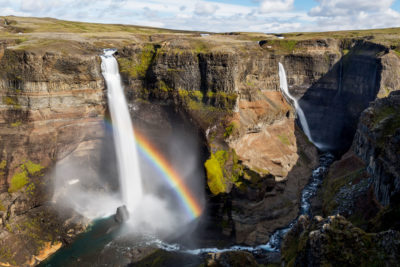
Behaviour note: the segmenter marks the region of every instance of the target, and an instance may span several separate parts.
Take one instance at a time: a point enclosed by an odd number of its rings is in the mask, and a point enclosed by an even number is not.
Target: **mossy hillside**
[[[234,110],[238,96],[236,93],[225,92],[223,91],[215,91],[217,92],[208,91],[205,96],[205,101],[207,104],[226,109],[230,110]]]
[[[272,48],[268,48],[271,49],[277,54],[289,54],[300,50],[300,48],[298,46],[298,42],[297,40],[283,39],[274,39],[272,40],[268,40],[264,41],[264,45],[265,45]]]
[[[385,266],[389,258],[393,255],[386,255],[384,250],[377,241],[377,235],[373,233],[368,233],[354,226],[342,216],[335,216],[327,220],[318,223],[314,221],[305,225],[305,230],[290,231],[285,238],[284,245],[282,249],[282,258],[286,264],[285,266],[294,266],[309,262],[310,257],[315,256],[309,253],[317,253],[318,258],[313,258],[314,262],[320,260],[317,264],[323,266]],[[317,241],[312,241],[316,236],[319,236]],[[311,234],[315,237],[310,239]]]
[[[361,179],[365,177],[365,168],[359,168],[361,169],[354,170],[342,176],[337,177],[333,177],[329,175],[324,179],[321,190],[322,194],[322,203],[323,211],[325,215],[331,215],[334,210],[338,205],[336,201],[336,197],[339,192],[341,188],[352,185],[354,181]]]
[[[39,164],[36,164],[29,160],[19,166],[19,171],[16,172],[11,179],[8,191],[10,192],[8,193],[13,193],[18,191],[25,187],[31,180],[34,176],[37,176],[41,174],[41,171],[45,168]],[[28,191],[32,193],[32,192],[35,188],[34,184],[27,187]]]
[[[382,147],[385,143],[386,139],[394,134],[396,130],[400,128],[400,107],[387,106],[383,106],[375,110],[373,115],[372,122],[374,128],[379,127],[381,128],[381,132],[380,137],[377,141],[378,145]]]
[[[206,169],[207,179],[208,186],[211,192],[215,195],[222,193],[229,193],[230,190],[233,184],[239,189],[242,185],[241,177],[243,176],[243,167],[239,163],[238,158],[234,150],[232,149],[228,151],[224,150],[217,150],[215,153],[211,153],[210,157],[204,164]]]
[[[150,44],[146,44],[142,49],[139,56],[133,55],[127,58],[125,57],[119,57],[117,58],[119,65],[120,71],[121,73],[133,78],[144,78],[154,58],[156,51],[155,45]]]

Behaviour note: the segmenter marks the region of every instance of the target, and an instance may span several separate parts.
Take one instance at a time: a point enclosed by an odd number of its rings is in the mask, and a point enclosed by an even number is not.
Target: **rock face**
[[[330,39],[290,40],[267,40],[260,42],[236,39],[228,36],[208,37],[206,41],[195,35],[166,35],[156,33],[151,35],[139,34],[128,44],[124,41],[102,39],[105,43],[119,48],[118,59],[130,104],[154,102],[170,105],[177,111],[184,113],[201,133],[208,158],[204,160],[207,174],[207,213],[203,219],[216,238],[226,238],[230,242],[254,245],[267,242],[270,234],[277,228],[287,225],[297,216],[300,192],[307,182],[313,168],[317,163],[317,151],[296,125],[295,112],[279,91],[278,62],[284,63],[291,92],[300,98],[310,125],[317,125],[311,129],[317,141],[327,140],[329,146],[342,151],[349,145],[346,140],[337,146],[338,138],[347,138],[354,133],[359,114],[377,94],[385,95],[400,84],[397,78],[391,78],[399,65],[398,57],[383,46],[363,41]],[[14,242],[13,252],[19,247],[27,247],[25,242],[29,227],[19,230],[18,226],[34,216],[42,209],[50,212],[41,214],[49,224],[59,219],[50,216],[56,213],[51,209],[43,206],[51,197],[44,189],[52,180],[51,175],[41,178],[58,161],[77,150],[80,157],[90,153],[90,149],[80,149],[105,140],[103,119],[106,112],[105,91],[96,44],[79,36],[65,52],[65,45],[49,44],[31,42],[24,48],[8,41],[0,41],[0,139],[0,209],[3,228],[1,242],[2,248]],[[62,234],[51,233],[47,240],[31,237],[32,249],[22,251],[17,255],[6,253],[0,256],[5,263],[15,261],[17,265],[25,264],[41,248],[48,247],[48,242],[55,240],[66,243],[85,227],[82,223],[75,228],[69,225],[53,226],[62,229]],[[39,227],[34,230],[38,233],[45,230]],[[149,118],[158,114],[145,114]]]
[[[114,218],[116,222],[121,223],[122,223],[128,220],[129,218],[129,213],[126,206],[124,205],[122,206],[117,208],[116,214],[115,214]]]
[[[395,88],[399,81],[398,75],[392,76],[390,74],[395,69],[399,70],[400,59],[396,56],[389,54],[387,48],[383,46],[367,42],[355,42],[346,50],[346,54],[331,67],[329,71],[316,81],[303,93],[301,89],[297,90],[302,96],[300,100],[300,104],[303,108],[307,118],[313,140],[324,145],[324,146],[344,153],[349,149],[357,126],[358,119],[361,113],[378,95],[386,94]]]
[[[77,148],[82,142],[103,139],[102,117],[104,113],[104,85],[101,75],[98,59],[94,56],[79,54],[72,56],[66,56],[61,53],[41,52],[30,52],[21,50],[7,49],[3,45],[0,49],[0,163],[0,213],[2,230],[0,246],[3,252],[0,256],[0,262],[13,265],[34,264],[45,255],[50,255],[54,244],[70,242],[72,238],[85,229],[88,222],[70,210],[65,210],[63,217],[49,201],[52,196],[52,173],[49,171],[56,161],[62,159]]]
[[[322,214],[326,216],[337,214],[345,216],[332,216],[327,220],[315,219],[310,223],[308,218],[302,218],[285,239],[283,250],[284,259],[287,264],[317,266],[326,263],[339,264],[338,259],[345,258],[348,264],[375,264],[385,266],[395,265],[399,261],[398,238],[399,222],[399,173],[400,107],[400,91],[393,91],[387,97],[376,100],[362,113],[351,149],[339,160],[332,165],[314,204],[313,214]],[[338,243],[346,245],[353,244],[351,248],[346,248],[341,251],[332,250]]]
[[[321,217],[315,217],[311,222],[308,217],[302,216],[297,223],[285,237],[283,245],[283,262],[285,266],[322,266],[325,264],[336,266],[368,266],[372,265],[383,266],[395,266],[399,261],[400,233],[392,230],[375,234],[369,234],[354,226],[343,217],[339,215],[324,219]]]
[[[377,100],[362,114],[356,135],[354,139],[353,149],[358,156],[363,159],[367,166],[367,170],[370,174],[372,178],[374,190],[376,198],[383,206],[387,206],[397,201],[400,190],[400,131],[400,91],[390,93],[389,97]]]

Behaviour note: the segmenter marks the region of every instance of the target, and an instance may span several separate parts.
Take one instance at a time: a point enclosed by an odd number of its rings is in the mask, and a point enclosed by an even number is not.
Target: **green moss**
[[[16,192],[23,188],[28,182],[29,184],[29,175],[39,175],[44,168],[44,167],[39,164],[36,164],[29,160],[20,166],[21,171],[17,172],[11,179],[10,186],[8,190],[10,194],[11,193]],[[30,192],[33,192],[34,188],[31,184],[30,188]]]
[[[282,135],[278,135],[278,137],[283,144],[287,145],[291,145],[291,143],[287,135],[283,134]]]
[[[0,249],[0,262],[6,264],[8,263],[13,265],[15,266],[17,265],[13,257],[13,254],[10,248],[3,246],[1,246]]]
[[[224,137],[226,138],[231,136],[231,135],[236,132],[239,127],[238,124],[239,123],[233,122],[229,124],[225,129]]]
[[[0,170],[4,170],[6,168],[7,162],[6,160],[2,160],[0,163]]]
[[[32,175],[36,175],[40,173],[44,168],[44,167],[39,164],[36,164],[29,160],[28,161],[24,163],[24,165],[27,171]]]
[[[340,177],[330,177],[329,175],[324,179],[322,187],[323,197],[322,195],[323,209],[324,213],[328,215],[332,214],[332,212],[338,205],[335,200],[336,195],[337,195],[342,187],[346,186],[353,181],[363,176],[365,171],[364,167],[347,174]]]
[[[145,46],[144,46],[139,57],[139,59],[133,58],[135,57],[127,58],[118,58],[119,68],[120,68],[120,72],[128,75],[134,78],[144,78],[152,62],[154,55],[156,52],[155,47],[152,45],[147,45]]]
[[[7,105],[17,105],[18,103],[16,99],[8,96],[7,96],[3,98],[3,103]]]
[[[219,161],[217,157],[213,154],[211,154],[210,158],[206,161],[204,165],[206,169],[208,184],[210,191],[215,195],[226,192],[226,184],[223,176],[223,172]]]
[[[159,88],[162,92],[166,92],[167,93],[173,91],[173,89],[167,86],[165,82],[164,81],[160,81],[159,84]]]
[[[201,102],[203,98],[203,94],[201,91],[195,90],[187,90],[179,88],[178,91],[179,97],[183,100],[187,102],[191,100],[199,102]]]
[[[342,52],[344,56],[348,54],[350,50],[348,49],[343,49]]]
[[[17,121],[10,124],[12,125],[10,126],[14,127],[18,127],[23,123],[21,121]]]
[[[6,208],[0,199],[0,211],[6,211]]]
[[[198,101],[202,101],[203,97],[203,93],[200,91],[194,90],[196,91],[191,91],[191,96],[193,97]]]
[[[233,110],[236,104],[236,100],[238,96],[236,93],[229,93],[221,91],[214,92],[210,91],[208,91],[206,95],[207,99],[215,105],[228,110]]]
[[[13,233],[13,230],[10,224],[7,223],[5,226],[5,228],[6,228],[8,232]]]
[[[400,128],[400,109],[395,107],[389,106],[383,106],[385,107],[379,109],[375,111],[375,113],[373,117],[373,127],[377,127],[380,123],[384,123],[380,137],[377,141],[377,144],[382,147],[385,145],[386,137],[388,136],[392,136],[395,132],[396,130]]]
[[[22,171],[15,174],[14,175],[11,179],[10,185],[9,190],[8,188],[9,193],[17,192],[18,191],[26,185],[29,181],[29,179],[27,171],[24,168]]]
[[[219,150],[212,154],[211,154],[210,158],[206,161],[205,165],[207,173],[208,183],[211,192],[215,195],[222,193],[227,192],[227,184],[234,184],[238,188],[242,188],[243,184],[241,178],[244,174],[243,170],[243,166],[239,163],[238,156],[234,150],[224,151],[226,150]]]
[[[201,54],[208,53],[210,51],[208,46],[205,42],[201,41],[199,41],[195,43],[195,53],[197,54]]]
[[[268,41],[268,45],[272,46],[272,47],[276,52],[281,53],[292,53],[296,48],[297,44],[297,40],[280,39],[278,40],[272,40]]]

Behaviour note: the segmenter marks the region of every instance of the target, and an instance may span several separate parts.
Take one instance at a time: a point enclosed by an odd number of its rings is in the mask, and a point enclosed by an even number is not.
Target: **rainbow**
[[[139,132],[135,130],[134,135],[138,150],[162,175],[166,183],[170,185],[175,191],[178,197],[188,213],[192,219],[194,219],[200,216],[202,212],[202,208],[192,193],[183,181],[182,177],[178,174],[170,164],[156,148],[150,144],[150,142]],[[107,118],[105,121],[106,128],[112,128],[112,125]]]
[[[165,158],[148,142],[142,134],[135,130],[135,138],[137,146],[139,150],[152,164],[154,166],[161,172],[166,181],[171,187],[175,189],[178,196],[188,212],[191,214],[192,218],[196,218],[200,216],[202,212],[202,208],[188,188],[185,184],[180,176],[173,168]]]

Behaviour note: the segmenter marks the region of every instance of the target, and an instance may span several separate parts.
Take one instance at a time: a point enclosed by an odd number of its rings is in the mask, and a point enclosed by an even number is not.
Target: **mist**
[[[103,139],[82,142],[71,154],[56,163],[53,174],[54,178],[53,201],[61,208],[71,208],[79,214],[90,220],[112,216],[118,207],[125,204],[122,199],[116,153],[114,145],[113,134],[114,129],[103,123]],[[201,146],[197,132],[189,121],[184,120],[181,115],[172,111],[167,107],[156,106],[157,119],[155,124],[154,115],[151,120],[144,115],[149,112],[150,106],[142,105],[130,109],[135,127],[164,157],[179,175],[200,204],[204,207],[204,172],[201,159]],[[124,224],[127,234],[152,236],[163,239],[185,233],[189,224],[193,228],[193,220],[179,197],[175,188],[171,188],[164,175],[143,153],[139,153],[139,162],[143,188],[143,195],[138,203],[130,213],[130,219]]]

